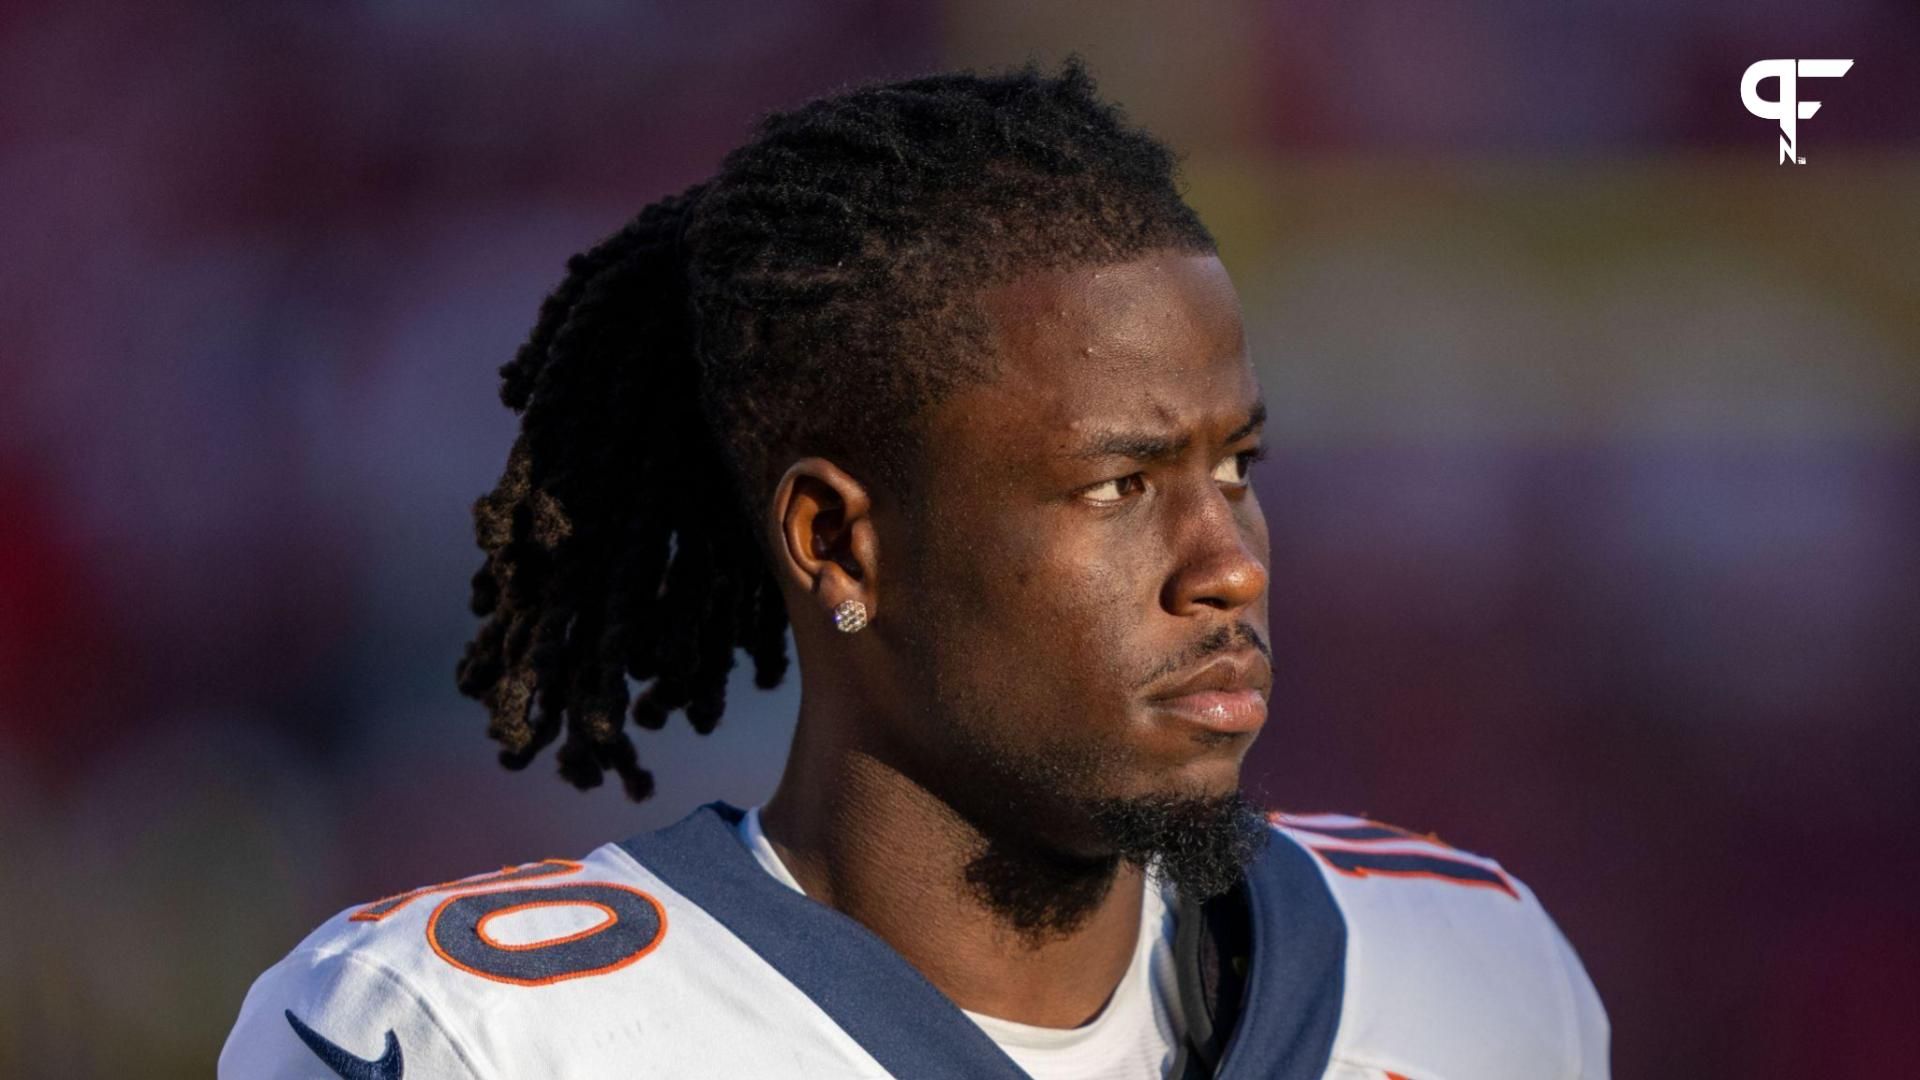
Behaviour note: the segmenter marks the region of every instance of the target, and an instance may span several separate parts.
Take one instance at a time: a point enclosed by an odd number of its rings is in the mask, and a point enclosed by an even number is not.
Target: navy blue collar
[[[883,940],[852,919],[796,891],[766,872],[740,840],[736,828],[743,811],[718,802],[705,805],[671,827],[627,840],[620,845],[667,884],[712,916],[803,992],[892,1075],[933,1080],[1026,1080],[1027,1075],[973,1021]]]
[[[1216,1080],[1318,1080],[1326,1072],[1341,1016],[1347,941],[1346,923],[1311,854],[1276,830],[1265,848],[1247,868],[1253,951],[1248,983],[1237,1020],[1216,1073]]]
[[[786,886],[761,867],[736,833],[743,811],[720,802],[705,805],[671,827],[623,841],[620,846],[671,887],[712,916],[806,995],[891,1074],[930,1080],[1025,1080],[1026,1074],[981,1029],[888,944],[856,921]],[[1277,834],[1247,873],[1253,916],[1253,961],[1243,1009],[1218,1071],[1218,1080],[1317,1080],[1325,1070],[1339,1017],[1345,947],[1345,924],[1309,854]]]

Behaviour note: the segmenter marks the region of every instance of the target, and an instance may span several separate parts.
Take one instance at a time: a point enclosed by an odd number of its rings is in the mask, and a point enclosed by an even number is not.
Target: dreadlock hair
[[[816,454],[908,498],[924,412],[963,381],[993,373],[980,290],[1035,270],[1122,262],[1159,247],[1211,253],[1214,241],[1179,194],[1173,153],[1102,100],[1077,57],[1054,76],[1029,67],[993,77],[961,72],[856,88],[763,119],[752,141],[728,154],[714,178],[648,206],[618,233],[567,261],[565,278],[542,305],[529,338],[500,370],[502,402],[522,418],[500,482],[474,505],[477,542],[487,557],[472,580],[471,611],[485,619],[456,669],[460,692],[486,704],[503,765],[519,770],[563,733],[558,771],[577,788],[593,788],[610,768],[637,802],[654,789],[622,722],[659,730],[676,709],[703,735],[718,723],[736,647],[750,655],[758,687],[777,686],[786,669],[787,614],[757,526],[764,501],[793,457]],[[646,687],[629,705],[628,678]]]

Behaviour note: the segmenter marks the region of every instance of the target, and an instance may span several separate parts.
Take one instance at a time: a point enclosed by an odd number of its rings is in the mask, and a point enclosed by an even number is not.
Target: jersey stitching
[[[1335,1056],[1330,1059],[1330,1064],[1343,1066],[1358,1071],[1384,1074],[1388,1077],[1403,1077],[1407,1080],[1450,1080],[1449,1075],[1407,1065],[1395,1059]]]
[[[365,956],[351,948],[329,953],[317,948],[296,950],[295,956],[304,952],[323,960],[336,958],[360,966],[393,983],[405,994],[410,996],[420,1007],[427,1020],[447,1042],[473,1080],[489,1080],[489,1075],[479,1069],[469,1055],[462,1040],[455,1037],[455,1029],[440,1018],[443,1013],[450,1015],[450,1011],[438,1007],[430,996],[404,976],[383,962]]]

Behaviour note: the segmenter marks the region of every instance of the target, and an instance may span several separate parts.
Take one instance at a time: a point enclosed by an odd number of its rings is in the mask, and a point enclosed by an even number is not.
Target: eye
[[[1252,464],[1265,458],[1266,452],[1264,446],[1240,452],[1222,460],[1212,476],[1217,482],[1233,488],[1242,488],[1247,485]]]
[[[1107,506],[1116,505],[1124,500],[1130,495],[1144,490],[1144,474],[1135,473],[1127,476],[1108,480],[1082,490],[1081,496],[1093,504]]]

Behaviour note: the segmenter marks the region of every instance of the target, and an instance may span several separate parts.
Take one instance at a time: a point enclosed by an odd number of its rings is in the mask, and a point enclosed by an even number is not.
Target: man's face
[[[1215,799],[1237,792],[1241,761],[1262,723],[1271,677],[1267,654],[1268,532],[1247,471],[1260,444],[1259,389],[1246,350],[1236,295],[1217,257],[1164,251],[1121,265],[1032,274],[984,293],[999,366],[993,379],[956,391],[930,415],[918,505],[882,530],[908,532],[910,543],[884,546],[881,604],[907,641],[909,665],[899,691],[920,706],[899,738],[949,802],[987,826],[1020,827],[1051,846],[1089,856],[1110,854],[1089,809],[1104,800]]]

